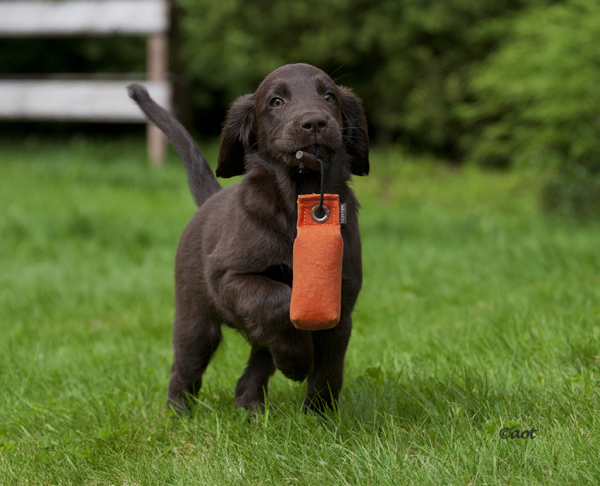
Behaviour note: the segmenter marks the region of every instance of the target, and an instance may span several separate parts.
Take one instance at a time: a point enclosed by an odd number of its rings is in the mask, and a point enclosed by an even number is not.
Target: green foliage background
[[[459,143],[465,125],[455,114],[454,107],[468,100],[470,67],[493,51],[505,32],[498,20],[508,18],[531,4],[548,3],[532,0],[500,0],[496,2],[481,2],[477,0],[457,0],[450,2],[435,0],[384,0],[376,3],[364,0],[295,0],[284,2],[265,0],[249,3],[242,0],[179,0],[184,12],[182,17],[183,47],[182,56],[194,80],[195,105],[206,109],[215,103],[229,103],[237,96],[254,91],[265,74],[286,63],[307,62],[316,65],[356,90],[364,101],[373,133],[378,141],[399,141],[414,149],[429,151],[448,157],[459,157],[461,152]]]
[[[375,142],[399,142],[411,149],[433,153],[453,160],[472,159],[487,162],[500,158],[529,162],[558,163],[566,159],[597,158],[593,146],[598,134],[599,74],[598,51],[592,48],[600,38],[600,4],[594,0],[499,0],[491,3],[474,0],[384,0],[372,3],[366,0],[255,0],[175,0],[176,26],[180,33],[171,45],[191,83],[190,98],[197,125],[217,133],[228,105],[238,96],[254,91],[266,74],[285,63],[311,62],[354,90],[364,100]],[[145,68],[145,43],[143,38],[116,38],[70,39],[0,39],[0,76],[10,74],[117,72],[143,72]],[[209,124],[203,120],[208,116],[216,117]]]
[[[592,220],[600,209],[600,52],[592,46],[600,45],[600,4],[595,0],[501,0],[493,3],[474,0],[385,0],[375,3],[362,0],[293,0],[288,2],[227,0],[215,4],[212,0],[179,0],[184,12],[182,57],[194,80],[195,105],[207,109],[218,103],[227,105],[237,96],[253,91],[267,73],[288,62],[311,62],[355,89],[364,101],[375,142],[397,142],[414,151],[427,152],[457,162],[468,160],[491,166],[523,165],[548,172],[549,178],[542,199],[547,210]]]
[[[468,158],[490,164],[501,161],[549,169],[551,174],[543,194],[543,203],[547,210],[566,214],[575,218],[595,219],[600,209],[600,84],[600,51],[594,47],[600,45],[600,4],[595,0],[572,0],[545,8],[533,8],[523,13],[510,25],[508,39],[474,71],[472,87],[477,102],[457,108],[464,120],[483,128],[472,132],[471,141],[465,147]]]
[[[466,119],[473,122],[488,122],[477,140],[467,149],[477,159],[503,154],[521,165],[580,165],[595,171],[600,171],[600,147],[598,140],[600,133],[600,51],[594,47],[600,45],[600,3],[595,0],[571,0],[566,3],[544,8],[531,9],[519,16],[509,27],[509,37],[497,51],[492,53],[474,73],[472,85],[477,102],[464,112]]]
[[[171,59],[178,93],[182,93],[187,78],[192,125],[204,135],[217,135],[229,104],[238,96],[254,91],[266,74],[285,63],[304,62],[314,64],[354,90],[364,101],[374,143],[398,143],[413,152],[428,153],[455,163],[472,161],[489,166],[509,167],[514,164],[545,170],[549,179],[542,199],[547,209],[592,219],[600,208],[600,52],[600,3],[596,0],[498,0],[490,3],[477,0],[289,0],[285,2],[270,0],[175,0]],[[142,38],[85,39],[0,39],[0,75],[11,73],[94,72],[143,72],[146,46]],[[178,108],[178,116],[186,121],[186,115]]]

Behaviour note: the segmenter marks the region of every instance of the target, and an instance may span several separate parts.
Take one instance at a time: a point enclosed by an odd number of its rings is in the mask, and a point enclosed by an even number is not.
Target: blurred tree
[[[546,208],[582,216],[597,215],[600,211],[600,52],[600,3],[596,0],[571,0],[560,4],[530,9],[523,13],[512,23],[507,41],[476,70],[472,86],[474,96],[480,101],[459,109],[460,115],[473,126],[480,124],[485,127],[467,148],[473,158],[485,163],[496,160],[509,160],[517,164],[553,169],[553,176],[546,188],[544,202]]]
[[[228,104],[237,96],[254,91],[266,74],[285,63],[307,62],[317,66],[356,90],[364,100],[373,133],[379,141],[400,141],[413,149],[430,151],[453,159],[461,155],[461,146],[457,143],[464,129],[453,110],[454,106],[466,101],[469,69],[473,62],[483,59],[504,35],[502,23],[492,23],[493,19],[510,17],[527,5],[545,3],[552,0],[497,0],[491,3],[475,0],[383,0],[376,2],[365,0],[260,0],[249,2],[242,0],[178,0],[185,11],[182,26],[184,39],[182,55],[193,78],[194,103],[201,111]]]

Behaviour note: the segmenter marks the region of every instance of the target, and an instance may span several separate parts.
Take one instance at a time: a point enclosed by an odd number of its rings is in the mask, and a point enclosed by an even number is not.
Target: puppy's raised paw
[[[286,377],[292,380],[300,382],[304,380],[312,370],[314,361],[313,354],[313,350],[311,345],[310,349],[306,349],[306,354],[296,352],[285,355],[286,354],[278,356],[275,352],[274,355],[274,363],[277,369],[281,371]]]

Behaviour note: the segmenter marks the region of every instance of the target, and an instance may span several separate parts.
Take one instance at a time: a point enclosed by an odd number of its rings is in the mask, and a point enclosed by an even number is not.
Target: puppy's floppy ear
[[[339,87],[340,100],[343,126],[343,141],[347,152],[351,158],[351,172],[356,175],[363,176],[368,174],[370,166],[369,163],[369,141],[366,118],[364,112],[362,102],[350,89],[343,87]]]
[[[244,163],[244,154],[255,142],[254,132],[255,116],[255,103],[253,95],[246,95],[238,98],[232,105],[229,111],[222,130],[216,175],[219,177],[227,178],[243,174],[245,172]]]

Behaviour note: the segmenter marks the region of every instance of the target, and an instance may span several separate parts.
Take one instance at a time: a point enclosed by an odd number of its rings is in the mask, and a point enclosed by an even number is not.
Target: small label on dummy
[[[339,204],[340,216],[340,224],[346,224],[346,203],[341,203]]]

